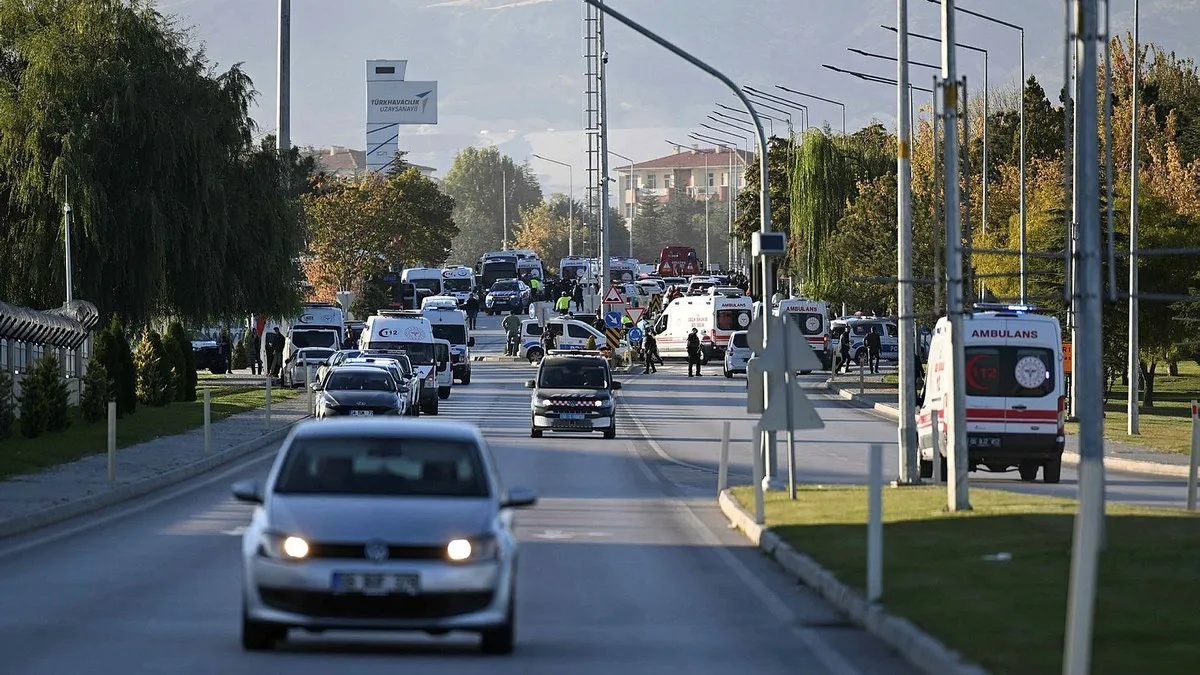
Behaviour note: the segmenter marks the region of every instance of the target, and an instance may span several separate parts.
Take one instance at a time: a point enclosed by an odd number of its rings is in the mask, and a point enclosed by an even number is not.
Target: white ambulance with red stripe
[[[825,302],[802,298],[782,299],[774,309],[776,316],[786,317],[795,324],[821,361],[826,370],[830,369],[830,353],[828,349],[830,326],[828,306]]]
[[[975,305],[980,311],[964,318],[966,402],[968,466],[971,471],[1005,472],[1017,468],[1023,481],[1034,481],[1040,468],[1045,483],[1059,483],[1065,435],[1065,398],[1061,328],[1056,317],[1033,313],[1035,308],[1017,305]],[[945,477],[947,442],[946,411],[950,405],[952,380],[949,320],[940,318],[930,343],[925,392],[918,420],[921,476],[932,476],[933,444],[932,411],[938,411],[937,445]]]
[[[730,289],[726,292],[676,298],[663,311],[653,325],[659,352],[662,357],[687,357],[686,343],[688,336],[695,327],[702,343],[702,362],[707,363],[710,359],[722,360],[732,334],[740,330],[747,330],[751,323],[753,304],[752,299],[737,289]]]

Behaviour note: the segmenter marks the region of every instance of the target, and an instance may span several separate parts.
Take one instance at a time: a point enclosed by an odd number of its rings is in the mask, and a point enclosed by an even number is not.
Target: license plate
[[[969,447],[986,448],[997,448],[1001,447],[1001,438],[997,437],[986,437],[972,436],[968,438],[968,443]]]
[[[560,419],[569,420],[584,420],[585,418],[584,414],[580,413],[564,413],[560,415]]]
[[[332,577],[332,589],[338,593],[360,593],[366,595],[389,595],[393,594],[410,595],[416,595],[420,594],[419,577],[415,574],[373,573],[334,573]]]
[[[373,411],[369,410],[352,410],[349,415],[356,416],[369,416],[373,415]]]

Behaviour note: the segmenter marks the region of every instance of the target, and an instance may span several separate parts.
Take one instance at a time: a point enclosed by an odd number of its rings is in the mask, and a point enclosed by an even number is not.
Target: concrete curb
[[[749,540],[773,558],[780,566],[817,592],[852,621],[880,639],[913,665],[928,675],[986,675],[987,671],[977,665],[964,661],[962,655],[950,649],[908,620],[888,614],[882,607],[869,603],[855,591],[838,580],[833,574],[810,558],[798,552],[767,528],[755,523],[752,515],[743,510],[727,489],[719,494],[719,503],[722,511],[732,524],[744,533]]]
[[[1189,466],[1169,464],[1116,457],[1104,457],[1104,467],[1112,471],[1169,477],[1188,478]],[[855,403],[862,407],[870,409],[892,419],[898,419],[899,413],[897,408],[881,403],[873,403],[859,395],[830,382],[826,382],[826,388],[841,399]],[[1076,467],[1082,459],[1078,453],[1070,451],[1063,451],[1063,464]]]
[[[0,539],[2,539],[74,518],[99,509],[116,505],[180,483],[223,466],[280,441],[286,437],[296,423],[309,418],[305,418],[268,432],[253,440],[245,442],[200,460],[142,480],[112,488],[108,491],[63,503],[32,513],[0,520]]]

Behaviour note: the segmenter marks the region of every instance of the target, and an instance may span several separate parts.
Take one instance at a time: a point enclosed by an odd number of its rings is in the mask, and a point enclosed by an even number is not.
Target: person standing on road
[[[282,367],[282,357],[286,341],[277,325],[267,338],[268,342],[269,376],[273,378],[278,378]]]
[[[872,329],[865,337],[865,344],[868,351],[870,373],[879,373],[879,366],[881,347],[881,338],[877,327],[872,327]]]
[[[531,277],[529,280],[529,285],[531,289],[531,296],[535,302],[542,300],[542,283],[540,279],[536,277]]]
[[[582,284],[577,282],[574,286],[572,294],[572,298],[576,311],[583,311],[583,307],[584,289]]]
[[[645,367],[644,374],[657,373],[656,363],[658,360],[658,352],[657,341],[653,335],[647,332],[643,341],[643,354]]]
[[[549,354],[550,351],[557,349],[557,338],[553,324],[548,324],[544,329],[542,339],[543,346],[545,354]]]
[[[556,311],[561,315],[566,315],[570,310],[571,298],[565,290],[560,297],[556,300],[555,307]]]
[[[840,368],[844,368],[845,373],[850,373],[850,345],[849,330],[847,327],[841,334],[839,338],[839,355],[840,359],[838,363],[835,367],[834,373],[836,374]]]
[[[471,331],[476,329],[477,318],[480,308],[480,303],[477,293],[471,293],[464,304],[468,320],[468,326]]]
[[[507,338],[505,356],[516,356],[519,349],[518,345],[522,319],[519,315],[513,314],[508,314],[503,321],[502,326],[506,333]]]
[[[256,329],[251,328],[250,335],[250,343],[251,351],[249,359],[251,372],[252,375],[261,375],[263,370],[263,363],[261,357],[262,339]]]
[[[693,328],[688,335],[686,345],[688,364],[688,377],[697,377],[701,376],[701,345],[697,327]]]

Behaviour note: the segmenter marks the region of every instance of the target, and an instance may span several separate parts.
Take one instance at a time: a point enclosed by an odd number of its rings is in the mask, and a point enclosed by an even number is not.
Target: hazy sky
[[[408,59],[407,79],[439,80],[439,125],[406,128],[399,141],[414,162],[436,167],[441,176],[462,147],[493,143],[520,162],[534,152],[574,165],[575,191],[580,194],[587,161],[583,133],[583,0],[292,0],[292,141],[298,145],[364,147],[365,103],[364,62],[368,59]],[[895,89],[826,70],[822,63],[894,78],[895,63],[848,53],[847,47],[894,55],[895,37],[878,26],[896,24],[895,0],[610,0],[609,4],[719,68],[736,82],[770,90],[776,83],[846,103],[848,128],[858,128],[874,119],[894,126]],[[718,82],[615,21],[608,20],[610,149],[640,161],[672,152],[666,141],[686,142],[718,102],[737,107],[737,100]],[[241,61],[261,94],[253,115],[264,133],[275,128],[277,0],[160,0],[160,9],[190,28],[220,69]],[[1038,76],[1054,98],[1062,82],[1064,2],[1050,0],[963,0],[957,4],[1025,27],[1027,72]],[[1142,39],[1158,41],[1185,56],[1193,56],[1200,17],[1200,0],[1145,0],[1142,4]],[[991,89],[1015,88],[1019,74],[1018,32],[959,14],[958,41],[989,49]],[[940,30],[940,9],[926,0],[909,0],[912,31],[936,36]],[[983,60],[980,54],[960,50],[961,67],[975,96],[982,90]],[[567,169],[532,159],[547,191],[567,191]],[[1113,1],[1113,34],[1131,30],[1133,0]],[[813,122],[840,125],[840,107],[809,100]],[[940,64],[937,43],[912,39],[911,60]],[[914,66],[913,81],[927,87],[934,71]]]

